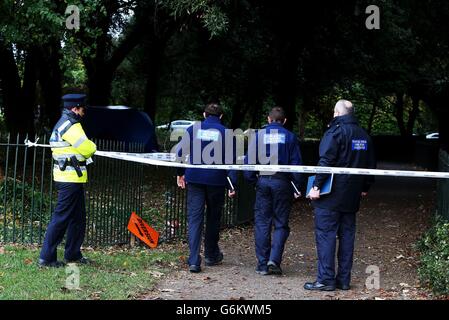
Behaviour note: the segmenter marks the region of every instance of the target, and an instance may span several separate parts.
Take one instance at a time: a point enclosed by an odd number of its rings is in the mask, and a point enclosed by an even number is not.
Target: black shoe
[[[85,265],[89,264],[93,264],[93,261],[87,258],[83,257],[82,258],[75,260],[70,260],[64,259],[65,263],[70,263],[83,264]]]
[[[201,267],[197,265],[190,265],[189,267],[189,271],[192,273],[197,273],[201,272]]]
[[[352,289],[350,287],[350,285],[343,284],[337,283],[336,286],[337,289],[342,290],[348,290]]]
[[[262,268],[258,266],[258,268],[257,266],[255,272],[260,275],[269,275],[269,272],[267,268]]]
[[[55,261],[49,262],[45,260],[41,259],[39,259],[38,262],[39,267],[45,267],[56,268],[60,268],[65,266],[65,263],[60,261]]]
[[[220,264],[223,260],[224,257],[222,252],[221,251],[216,259],[211,259],[205,258],[205,265],[208,266],[214,266]]]
[[[336,288],[335,285],[327,285],[320,283],[317,281],[312,283],[311,282],[305,283],[304,288],[306,290],[325,291],[335,291]]]
[[[268,266],[268,270],[269,274],[278,275],[282,275],[282,270],[275,262],[271,261],[269,261],[267,265]]]

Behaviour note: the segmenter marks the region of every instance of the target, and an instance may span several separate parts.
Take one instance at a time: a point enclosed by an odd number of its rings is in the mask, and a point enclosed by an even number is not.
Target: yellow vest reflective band
[[[54,130],[50,139],[50,144],[52,148],[53,159],[57,161],[65,161],[74,155],[79,162],[84,162],[96,152],[96,145],[88,139],[80,123],[73,123],[66,119],[62,124],[58,123]],[[66,170],[61,170],[58,164],[54,164],[53,171],[53,177],[55,181],[60,182],[83,183],[87,183],[87,170],[85,164],[80,166],[83,175],[80,178],[72,165],[69,162],[65,169]]]

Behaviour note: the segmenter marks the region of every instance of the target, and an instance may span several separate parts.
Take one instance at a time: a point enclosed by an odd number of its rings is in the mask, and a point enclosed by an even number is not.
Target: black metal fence
[[[187,238],[187,228],[186,192],[176,187],[176,172],[173,168],[148,166],[132,162],[94,156],[94,163],[88,166],[89,181],[86,185],[86,200],[87,222],[85,245],[94,246],[105,246],[129,243],[130,237],[127,227],[130,214],[134,211],[161,233],[161,241]],[[0,243],[41,244],[56,201],[52,172],[52,163],[51,150],[47,148],[29,148],[24,145],[25,136],[0,135]],[[254,190],[240,179],[238,185],[239,191],[236,198],[231,199],[226,197],[222,215],[222,227],[229,227],[250,221],[252,217],[252,207],[254,199]],[[99,140],[95,140],[98,149],[103,151],[134,152],[143,152],[143,145]],[[48,141],[47,137],[41,137],[39,143],[44,144]]]
[[[162,237],[167,240],[179,238],[186,238],[187,234],[187,224],[186,191],[181,189],[176,186],[176,170],[168,169],[166,174],[169,178],[166,186],[165,199],[165,227],[163,228]],[[222,212],[221,223],[222,228],[230,227],[249,222],[253,217],[253,206],[255,195],[255,191],[253,187],[245,183],[240,175],[238,185],[238,191],[235,198],[229,198],[226,191],[224,207]]]
[[[440,179],[438,182],[437,192],[438,198],[438,213],[442,216],[449,220],[449,179]],[[440,150],[439,157],[439,170],[449,172],[449,154],[442,150]]]
[[[27,148],[23,143],[27,136],[0,136],[0,243],[41,244],[56,201],[56,195],[53,187],[51,150],[47,148]],[[128,243],[130,236],[126,228],[131,211],[140,212],[142,208],[143,165],[135,163],[99,157],[94,157],[94,163],[88,167],[89,182],[86,186],[86,196],[87,226],[85,244],[93,246]],[[99,150],[139,152],[143,150],[143,145],[97,140],[96,143]],[[41,137],[39,143],[44,144],[48,141],[47,137]]]

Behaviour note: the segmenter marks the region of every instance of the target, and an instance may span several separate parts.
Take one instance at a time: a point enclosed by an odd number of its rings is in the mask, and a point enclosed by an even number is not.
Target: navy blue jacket
[[[277,163],[273,163],[271,164],[288,165],[302,165],[302,160],[300,150],[298,137],[293,133],[283,127],[281,123],[272,122],[263,129],[257,130],[255,136],[251,139],[245,159],[245,164],[267,164],[265,159],[259,159],[259,144],[265,148],[265,154],[267,158],[273,156],[270,152],[270,144],[275,144],[276,146],[274,150],[277,152]],[[297,173],[293,174],[287,173],[276,173],[276,176],[293,181],[299,189],[301,175]],[[253,171],[245,171],[244,176],[248,181],[253,183],[257,181],[257,172]]]
[[[183,151],[188,153],[188,163],[193,164],[213,164],[217,165],[224,164],[233,164],[235,157],[235,150],[234,139],[226,139],[225,133],[226,127],[222,125],[219,117],[213,116],[208,116],[205,120],[189,127],[177,147],[176,152],[178,157],[181,157]],[[187,183],[192,183],[216,186],[223,186],[230,187],[227,179],[228,171],[215,169],[198,169],[192,168],[184,169],[180,168],[177,174],[180,176],[185,175],[185,179]],[[203,156],[203,152],[208,146],[211,159],[217,158],[217,161],[205,162]],[[213,148],[212,143],[216,144],[216,146],[221,145],[221,157],[215,157],[215,148]],[[234,176],[230,176],[235,187],[236,183]],[[198,150],[194,149],[194,145],[198,145]],[[232,150],[232,155],[229,154]],[[227,159],[226,152],[228,152]]]
[[[373,144],[371,139],[364,129],[359,126],[356,118],[352,115],[347,115],[334,118],[330,124],[321,141],[319,149],[319,154],[320,158],[318,164],[320,166],[354,168],[376,168],[376,164],[374,155]],[[367,192],[374,181],[374,176],[335,174],[333,181],[332,190],[330,194],[324,195],[312,202],[315,207],[333,211],[346,212],[355,212],[359,211],[361,192]],[[320,174],[316,177],[314,185],[321,187],[326,179],[330,175]]]

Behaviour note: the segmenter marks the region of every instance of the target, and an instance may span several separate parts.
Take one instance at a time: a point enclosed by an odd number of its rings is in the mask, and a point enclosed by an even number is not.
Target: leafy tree
[[[7,126],[10,132],[30,133],[34,132],[33,122],[36,102],[36,87],[38,80],[43,90],[43,97],[49,107],[54,102],[50,93],[56,86],[56,94],[58,94],[57,88],[60,87],[59,60],[59,52],[60,44],[57,35],[61,29],[62,17],[54,12],[58,9],[58,4],[48,1],[31,1],[27,2],[8,0],[4,0],[0,6],[0,60],[2,64],[0,71],[1,86],[3,98],[3,109]],[[53,110],[45,110],[51,116]],[[59,105],[59,96],[57,104]]]

